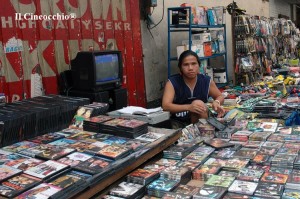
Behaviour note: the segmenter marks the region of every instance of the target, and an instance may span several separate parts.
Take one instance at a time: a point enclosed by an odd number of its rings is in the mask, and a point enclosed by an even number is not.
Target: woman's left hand
[[[218,117],[223,117],[225,113],[225,111],[223,107],[217,102],[214,101],[212,104],[212,107],[214,111],[218,113],[217,117],[220,118]]]

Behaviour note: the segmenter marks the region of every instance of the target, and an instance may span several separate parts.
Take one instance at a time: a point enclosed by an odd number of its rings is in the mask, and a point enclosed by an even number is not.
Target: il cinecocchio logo
[[[15,13],[15,20],[71,20],[76,18],[76,14],[74,13],[66,14],[62,13],[58,13],[50,15],[39,15],[31,13],[26,13],[22,15],[22,13]]]

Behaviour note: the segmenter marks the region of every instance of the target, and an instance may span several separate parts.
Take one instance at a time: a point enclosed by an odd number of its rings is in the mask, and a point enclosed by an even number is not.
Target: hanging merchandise
[[[298,66],[299,60],[299,46],[298,44],[300,40],[299,30],[291,20],[281,19],[269,19],[265,17],[252,16],[248,15],[235,14],[233,17],[234,29],[234,36],[233,40],[235,45],[235,58],[236,62],[235,67],[235,72],[237,76],[238,83],[245,82],[245,80],[254,81],[258,81],[263,75],[272,73],[272,66],[277,65],[275,66],[281,65]]]

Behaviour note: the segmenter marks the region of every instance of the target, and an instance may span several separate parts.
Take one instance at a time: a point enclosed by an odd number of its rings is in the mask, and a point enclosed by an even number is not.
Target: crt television
[[[76,57],[71,61],[71,67],[73,83],[73,89],[83,90],[98,91],[109,90],[117,88],[121,86],[122,82],[122,70],[123,68],[121,51],[82,51],[77,53]]]

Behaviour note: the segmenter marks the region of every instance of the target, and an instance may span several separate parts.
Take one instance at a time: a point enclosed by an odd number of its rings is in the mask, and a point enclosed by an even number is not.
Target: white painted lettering
[[[89,26],[91,22],[91,20],[84,20],[83,22],[82,20],[83,26],[84,24],[85,29],[89,30]]]
[[[7,17],[7,20],[6,17],[2,16],[1,19],[2,28],[12,28],[13,27],[12,22],[12,17]]]

